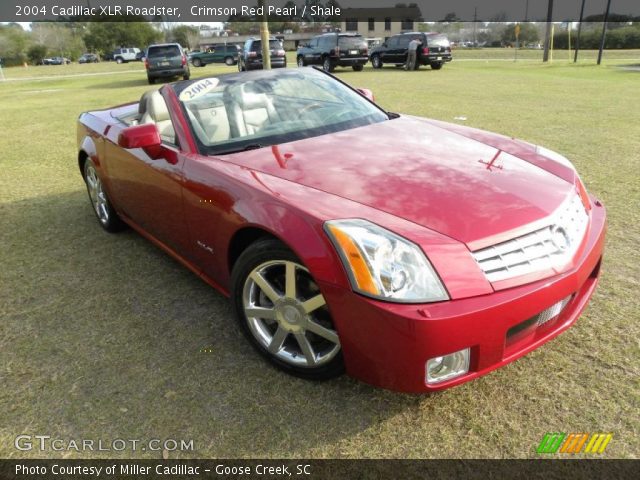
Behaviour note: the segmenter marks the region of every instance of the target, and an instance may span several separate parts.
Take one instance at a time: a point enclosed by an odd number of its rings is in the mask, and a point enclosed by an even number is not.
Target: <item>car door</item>
[[[315,62],[314,57],[314,53],[318,46],[318,38],[312,38],[309,42],[307,46],[303,47],[302,53],[307,64],[314,64]]]
[[[398,43],[398,36],[392,36],[383,46],[380,55],[381,58],[384,63],[394,63],[395,61],[394,52],[397,47]]]
[[[210,47],[205,54],[201,57],[203,61],[203,63],[209,64],[211,63],[215,63],[220,61],[219,56],[220,58],[220,47],[219,47],[213,46],[215,47]]]
[[[413,37],[410,35],[402,35],[398,37],[398,44],[394,49],[394,53],[393,55],[394,59],[394,63],[398,64],[405,63],[407,60],[408,50],[409,44]]]
[[[141,149],[124,149],[112,142],[105,142],[105,156],[112,195],[119,209],[136,224],[162,242],[178,252],[188,251],[189,243],[182,202],[182,171],[186,156],[177,144],[171,120],[162,120],[161,136],[163,140],[159,153],[153,157]]]

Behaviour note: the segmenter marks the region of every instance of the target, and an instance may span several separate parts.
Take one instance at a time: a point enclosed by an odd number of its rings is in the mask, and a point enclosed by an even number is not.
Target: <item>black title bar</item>
[[[293,480],[348,479],[391,479],[396,480],[457,478],[485,480],[502,478],[551,479],[569,479],[573,480],[605,478],[609,480],[635,478],[639,467],[638,460],[608,460],[586,459],[558,460],[535,459],[529,460],[304,460],[261,460],[255,459],[207,460],[27,460],[0,460],[0,477],[4,480],[32,480],[95,479],[102,480],[135,479],[189,480],[200,479],[289,479]]]
[[[362,0],[316,1],[294,0],[295,9],[285,8],[288,0],[265,0],[265,9],[271,21],[343,21],[357,19],[363,21],[407,20],[435,22],[450,20],[469,22],[474,21],[546,21],[548,0],[424,0],[407,1],[387,0]],[[62,21],[66,20],[87,21],[122,21],[123,16],[151,21],[196,23],[201,22],[252,21],[261,16],[262,11],[257,10],[257,0],[42,0],[1,0],[0,5],[0,22]],[[555,0],[552,17],[555,22],[577,21],[579,17],[581,0]],[[640,0],[612,0],[611,13],[621,15],[623,19],[640,21]],[[585,0],[585,18],[595,21],[602,18],[608,0]]]

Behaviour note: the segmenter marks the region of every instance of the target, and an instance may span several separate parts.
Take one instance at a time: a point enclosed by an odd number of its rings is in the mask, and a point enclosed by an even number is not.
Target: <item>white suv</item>
[[[137,48],[119,48],[114,50],[113,55],[114,60],[119,64],[124,63],[131,61],[136,61],[136,55],[142,51]]]

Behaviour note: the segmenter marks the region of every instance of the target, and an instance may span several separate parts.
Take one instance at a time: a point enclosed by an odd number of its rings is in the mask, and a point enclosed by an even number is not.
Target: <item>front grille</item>
[[[536,328],[543,325],[559,316],[570,301],[574,295],[570,295],[536,315],[510,328],[507,333],[507,342],[512,341],[516,341],[518,340],[513,338],[520,333],[526,331],[535,326]]]
[[[541,312],[535,317],[537,325],[539,326],[544,324],[556,317],[561,313],[569,302],[573,296],[569,296]]]
[[[550,222],[548,226],[507,241],[472,252],[474,257],[490,282],[496,282],[547,269],[559,269],[569,262],[577,250],[585,234],[588,223],[588,216],[580,197],[574,192],[549,218]]]

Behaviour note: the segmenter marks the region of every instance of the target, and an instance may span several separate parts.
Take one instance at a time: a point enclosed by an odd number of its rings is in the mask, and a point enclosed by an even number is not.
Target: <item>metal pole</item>
[[[514,62],[516,62],[518,57],[519,41],[520,28],[520,24],[516,23],[514,30],[516,42],[515,43],[515,47]]]
[[[580,45],[581,25],[582,26],[584,11],[586,0],[582,0],[578,29],[576,43],[575,48],[574,63],[576,63],[578,58],[578,54]]]
[[[547,62],[549,59],[549,50],[551,35],[551,31],[553,15],[553,0],[548,0],[548,7],[546,25],[546,29],[544,49],[543,58],[543,62]]]
[[[477,7],[474,7],[474,18],[473,37],[473,48],[477,47],[476,46],[476,34],[477,16]]]
[[[611,0],[608,0],[604,19],[601,39],[598,56],[597,63],[599,66],[601,63],[602,55],[605,43],[605,39],[608,20],[610,10]]]
[[[549,61],[552,62],[553,60],[554,37],[555,27],[555,26],[553,23],[551,26],[551,37],[550,44]]]
[[[264,0],[259,0],[259,4],[263,9],[263,19],[261,22],[260,28],[262,48],[262,61],[264,70],[270,70],[271,68],[270,56],[269,33],[267,11]]]
[[[570,20],[568,23],[568,49],[569,61],[571,61],[571,29],[572,23]]]

